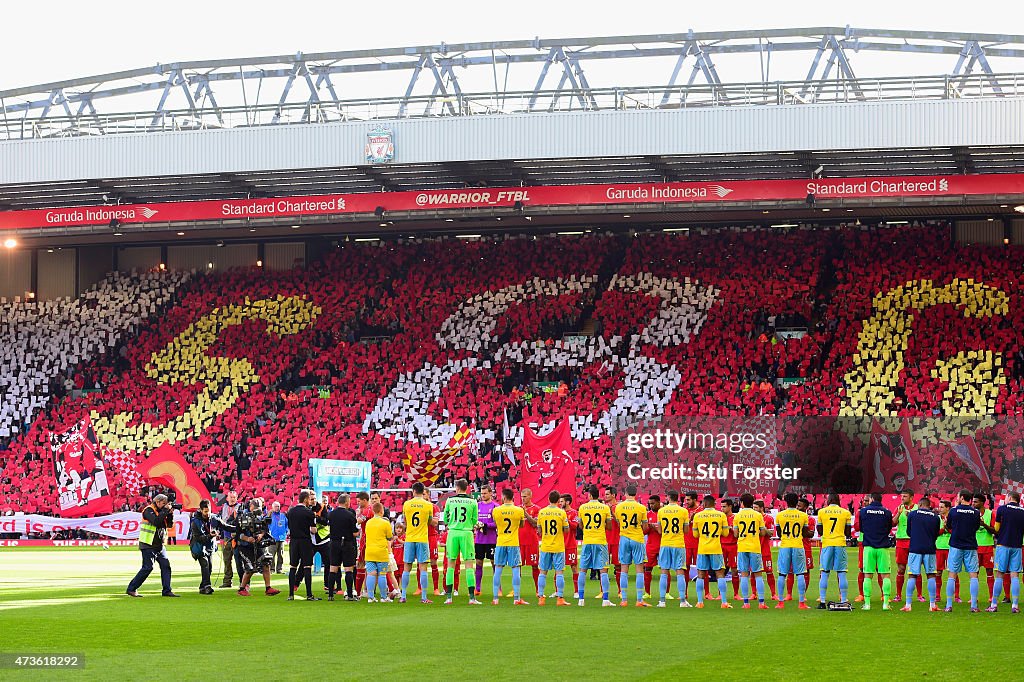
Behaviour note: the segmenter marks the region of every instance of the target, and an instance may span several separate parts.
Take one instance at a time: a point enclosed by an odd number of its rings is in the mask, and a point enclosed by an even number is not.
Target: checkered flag
[[[465,449],[471,452],[477,447],[475,433],[467,424],[461,424],[445,448],[430,453],[423,459],[416,462],[411,462],[411,457],[407,454],[403,456],[403,463],[406,468],[411,479],[429,486],[434,484],[453,459]]]
[[[102,448],[104,460],[119,472],[125,484],[127,492],[132,495],[138,495],[142,487],[146,484],[146,480],[138,472],[136,459],[131,454],[118,450],[113,450]]]

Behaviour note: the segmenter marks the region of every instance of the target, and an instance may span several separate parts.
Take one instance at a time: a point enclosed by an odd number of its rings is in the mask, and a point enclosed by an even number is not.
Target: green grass
[[[208,598],[197,593],[198,569],[184,548],[171,549],[175,589],[182,599],[160,599],[157,570],[142,589],[147,599],[130,599],[122,594],[139,561],[137,549],[0,549],[0,652],[82,653],[87,664],[81,671],[0,671],[0,679],[104,679],[230,680],[391,679],[401,675],[424,680],[530,676],[536,679],[663,679],[713,675],[716,679],[823,678],[893,679],[899,677],[939,679],[1006,674],[1019,668],[1020,616],[1012,616],[1005,606],[1000,614],[970,614],[965,603],[954,614],[930,613],[915,602],[914,613],[797,611],[793,602],[783,611],[722,611],[714,602],[701,611],[679,609],[673,600],[668,609],[601,609],[597,600],[588,599],[586,608],[513,607],[507,598],[499,607],[491,607],[489,570],[485,572],[484,606],[470,607],[461,596],[455,605],[387,604],[286,601],[283,595],[267,599],[259,589],[245,599],[226,589]],[[524,594],[536,604],[532,581],[524,574]],[[810,600],[817,595],[817,572],[811,574]],[[284,590],[287,579],[274,575],[274,584]],[[597,583],[588,583],[591,597],[598,591]],[[839,597],[833,580],[829,597]]]

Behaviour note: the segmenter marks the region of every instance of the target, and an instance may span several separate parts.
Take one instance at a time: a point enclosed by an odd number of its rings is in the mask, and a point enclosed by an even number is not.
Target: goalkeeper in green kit
[[[446,500],[443,515],[443,519],[447,529],[447,540],[445,549],[448,566],[445,579],[446,598],[444,604],[451,604],[455,572],[461,569],[461,562],[465,562],[466,576],[470,599],[468,604],[475,605],[481,604],[476,598],[474,530],[478,521],[478,508],[476,500],[468,494],[469,482],[465,479],[460,479],[455,482],[456,494]]]

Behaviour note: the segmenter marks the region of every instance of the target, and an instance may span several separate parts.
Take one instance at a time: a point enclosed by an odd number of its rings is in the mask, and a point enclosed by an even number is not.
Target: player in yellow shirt
[[[583,531],[583,536],[580,554],[580,569],[577,587],[579,597],[577,606],[585,606],[584,594],[586,577],[590,570],[599,570],[603,597],[602,607],[614,606],[609,597],[610,586],[608,572],[608,559],[609,551],[606,532],[612,517],[610,508],[599,500],[599,488],[595,485],[590,485],[587,489],[589,500],[579,507],[578,514]]]
[[[569,606],[568,602],[564,600],[564,579],[565,555],[564,532],[570,528],[565,510],[558,506],[561,496],[554,490],[549,493],[549,505],[538,512],[537,523],[541,533],[539,559],[538,596],[538,606],[545,606],[545,590],[548,571],[556,571],[555,577],[557,601],[557,606]]]
[[[643,599],[645,590],[643,566],[646,562],[646,545],[645,532],[650,527],[647,518],[647,508],[636,500],[637,488],[636,484],[628,484],[625,489],[626,499],[616,505],[614,517],[619,529],[620,540],[618,554],[621,570],[619,586],[621,599],[620,606],[627,606],[628,574],[630,564],[636,565],[637,607],[650,607]]]
[[[412,487],[413,497],[406,501],[403,506],[404,525],[406,534],[404,549],[404,568],[401,581],[401,593],[400,602],[405,604],[413,564],[418,564],[421,602],[425,604],[432,603],[427,597],[428,582],[427,569],[430,564],[429,539],[429,528],[437,524],[433,509],[433,504],[425,498],[425,486],[420,482],[415,482]]]
[[[658,565],[660,569],[658,608],[666,608],[665,596],[668,590],[670,575],[674,570],[681,601],[680,606],[686,606],[685,597],[686,585],[685,574],[687,563],[685,552],[685,536],[689,523],[689,512],[679,505],[679,491],[672,490],[667,493],[669,502],[658,510],[658,522],[661,538],[661,543],[658,555]]]
[[[521,598],[521,568],[522,560],[520,551],[519,532],[526,519],[524,510],[513,502],[514,494],[511,489],[507,488],[502,491],[503,504],[494,508],[491,513],[497,531],[493,583],[493,605],[498,605],[501,592],[501,580],[503,568],[510,567],[512,572],[512,581],[514,605],[528,605]]]
[[[840,504],[839,494],[829,494],[827,506],[819,510],[817,516],[817,528],[821,537],[820,568],[818,603],[818,609],[826,609],[825,600],[830,573],[834,570],[837,574],[841,601],[846,602],[848,593],[847,564],[847,543],[852,531],[852,513]]]
[[[784,609],[783,599],[786,575],[795,574],[798,589],[800,610],[809,608],[805,602],[806,586],[806,561],[803,541],[804,537],[810,537],[810,530],[808,526],[808,515],[795,507],[799,499],[796,493],[788,493],[783,497],[788,507],[776,514],[776,526],[779,532],[780,548],[778,557],[779,571],[777,582],[779,600],[776,609]]]
[[[373,517],[367,521],[364,527],[365,541],[365,559],[367,575],[368,602],[374,602],[375,586],[379,587],[381,596],[379,601],[385,603],[390,602],[387,580],[390,564],[390,551],[393,534],[390,522],[383,518],[383,505],[379,502],[372,504]]]
[[[763,516],[753,509],[754,501],[753,495],[746,493],[740,496],[741,509],[733,516],[733,524],[737,538],[737,569],[740,574],[740,586],[744,609],[750,609],[750,595],[751,579],[755,580],[759,609],[768,609],[765,600],[765,585],[763,575],[763,564],[761,548],[761,537],[768,535]]]
[[[722,609],[732,608],[728,601],[723,553],[720,539],[731,532],[726,514],[715,508],[715,498],[711,495],[705,495],[703,499],[703,508],[693,523],[692,533],[698,540],[698,551],[697,560],[698,578],[696,582],[697,592],[697,608],[704,608],[704,594],[705,584],[709,573],[717,580]]]

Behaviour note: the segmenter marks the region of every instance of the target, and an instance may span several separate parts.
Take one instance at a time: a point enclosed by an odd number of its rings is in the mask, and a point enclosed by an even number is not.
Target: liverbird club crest
[[[367,163],[375,164],[390,163],[394,158],[394,146],[393,133],[390,129],[386,129],[382,127],[377,127],[367,133],[367,140],[365,148],[365,156]]]

